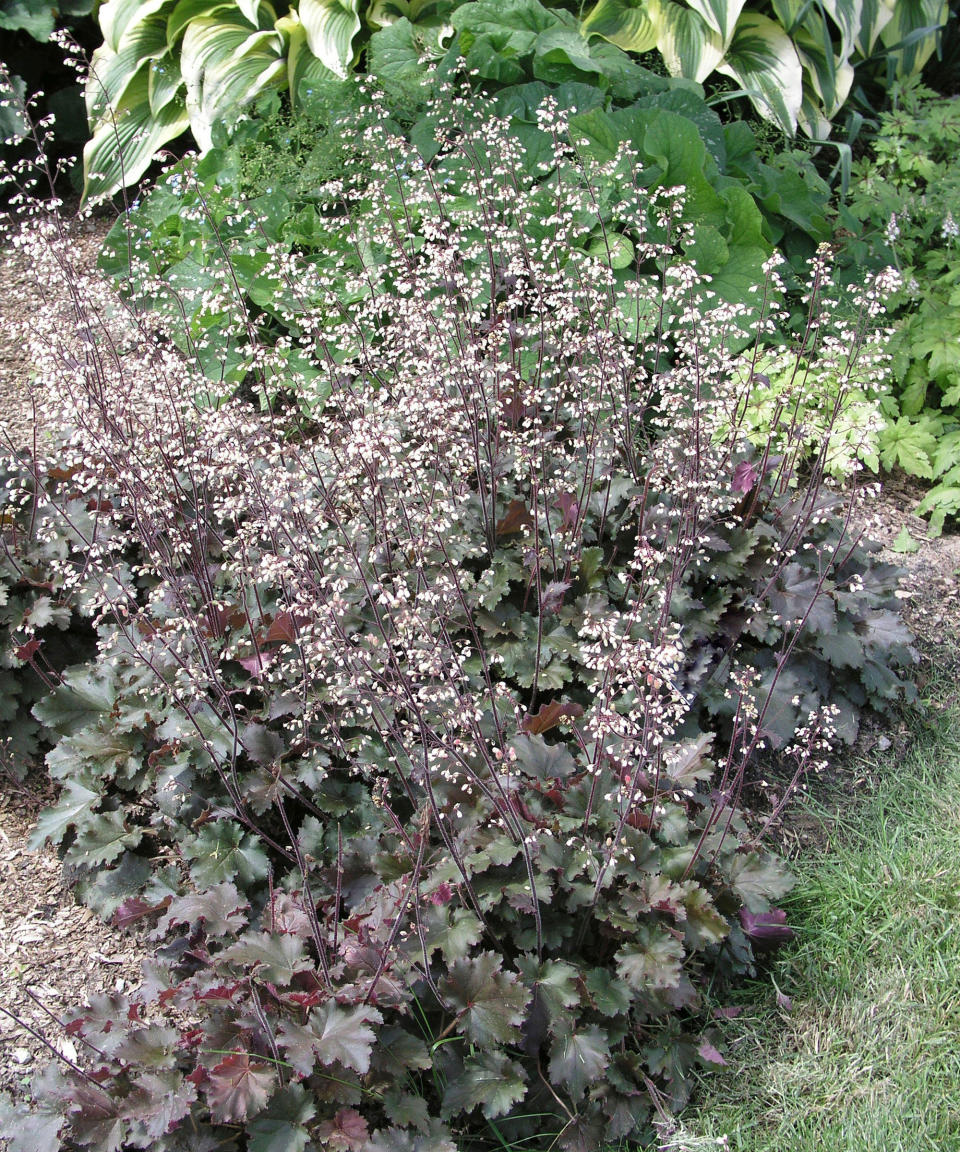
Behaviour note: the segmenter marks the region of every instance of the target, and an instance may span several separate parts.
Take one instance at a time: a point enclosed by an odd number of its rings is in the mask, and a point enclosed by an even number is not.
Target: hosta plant
[[[776,902],[790,881],[740,804],[758,750],[778,746],[799,776],[822,761],[841,681],[859,704],[902,695],[908,638],[894,609],[893,576],[861,550],[800,427],[777,448],[752,449],[739,432],[742,339],[767,327],[762,283],[755,309],[720,301],[681,250],[683,211],[677,190],[618,187],[634,251],[658,276],[620,281],[612,235],[599,245],[596,182],[638,162],[626,152],[574,166],[566,124],[549,101],[538,118],[564,179],[548,199],[503,120],[440,122],[435,152],[457,176],[449,184],[389,127],[363,174],[316,190],[330,228],[350,238],[356,263],[324,271],[289,262],[290,285],[315,275],[316,302],[300,316],[325,408],[304,414],[295,387],[266,389],[260,376],[215,390],[171,339],[164,314],[123,305],[101,282],[83,281],[73,330],[62,313],[37,315],[33,353],[45,384],[44,427],[63,428],[12,492],[48,497],[31,522],[39,540],[70,539],[55,570],[61,595],[90,599],[99,628],[98,659],[70,669],[34,713],[60,736],[46,763],[65,791],[40,818],[34,842],[56,842],[94,906],[149,929],[158,949],[138,993],[98,998],[64,1020],[80,1058],[35,1078],[36,1109],[4,1108],[15,1148],[467,1150],[507,1144],[583,1149],[646,1134],[653,1110],[682,1102],[694,1069],[723,1061],[697,1012],[707,982],[753,970],[755,949],[790,934]],[[39,274],[62,274],[63,252],[43,229],[29,242]],[[876,365],[851,333],[839,354],[852,387]],[[236,322],[255,347],[260,335],[243,312]]]
[[[888,53],[900,76],[916,75],[935,49],[938,32],[947,19],[947,0],[888,0],[863,6],[849,2],[811,5],[678,2],[674,0],[600,0],[588,11],[570,2],[546,7],[537,0],[395,0],[302,0],[292,5],[261,0],[105,0],[98,11],[104,42],[94,55],[87,83],[87,102],[92,138],[84,153],[86,196],[108,195],[140,178],[159,149],[189,128],[202,152],[210,148],[215,124],[235,120],[250,100],[271,89],[287,91],[294,107],[314,89],[343,79],[358,65],[379,83],[416,101],[426,63],[433,61],[448,72],[460,59],[483,86],[511,84],[526,80],[585,83],[622,98],[634,97],[644,72],[628,55],[658,50],[671,74],[693,85],[716,73],[730,78],[761,115],[792,135],[799,126],[814,139],[824,139],[851,91],[856,64]]]

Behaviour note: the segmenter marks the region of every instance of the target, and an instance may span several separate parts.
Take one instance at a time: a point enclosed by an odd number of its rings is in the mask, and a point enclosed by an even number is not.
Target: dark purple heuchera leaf
[[[194,1084],[184,1079],[180,1071],[170,1070],[160,1073],[147,1073],[138,1077],[124,1103],[124,1114],[155,1141],[164,1135],[190,1112],[191,1106],[198,1096]]]
[[[554,502],[554,506],[562,512],[561,530],[572,530],[576,525],[580,510],[580,506],[574,493],[562,492]]]
[[[320,1125],[316,1133],[322,1142],[322,1147],[327,1148],[334,1152],[356,1152],[365,1144],[369,1137],[368,1125],[362,1116],[352,1108],[339,1109],[332,1121],[327,1121]]]
[[[563,702],[555,700],[547,704],[543,704],[536,715],[527,713],[520,725],[520,731],[528,735],[539,735],[558,725],[563,718],[576,719],[583,715],[584,711],[582,705],[569,701]]]
[[[304,957],[304,941],[297,936],[247,932],[237,943],[226,949],[220,955],[220,959],[242,965],[246,968],[255,968],[260,979],[279,984],[289,984],[296,972],[312,967],[312,962]]]
[[[503,518],[496,525],[496,535],[501,536],[521,533],[525,527],[533,527],[534,519],[530,512],[521,501],[515,499],[510,502]]]
[[[731,487],[733,491],[746,494],[753,490],[759,477],[759,473],[751,463],[744,461],[737,465],[734,471]]]
[[[542,614],[556,613],[562,607],[565,595],[571,586],[571,581],[551,581],[544,586],[541,597],[540,605]]]
[[[155,939],[167,934],[177,924],[186,924],[193,926],[203,921],[207,935],[219,937],[235,933],[245,925],[247,919],[243,911],[249,906],[247,900],[242,897],[233,882],[221,882],[202,892],[192,893],[171,900],[165,914],[152,935]]]
[[[375,1034],[368,1024],[383,1022],[377,1009],[364,1005],[344,1009],[332,1001],[310,1012],[305,1026],[291,1021],[282,1021],[277,1032],[277,1040],[290,1064],[304,1076],[311,1074],[317,1061],[326,1066],[337,1062],[362,1074],[368,1073]]]
[[[140,897],[131,897],[121,903],[115,912],[111,921],[113,926],[122,930],[131,927],[143,919],[157,915],[169,906],[171,898],[169,897],[158,903],[151,903]]]
[[[482,1053],[467,1058],[461,1073],[449,1080],[443,1098],[442,1115],[447,1118],[468,1113],[479,1106],[484,1116],[491,1120],[503,1115],[524,1097],[526,1090],[526,1074],[522,1066],[501,1053]]]
[[[781,909],[773,909],[764,912],[754,913],[745,908],[740,911],[741,924],[745,933],[751,940],[776,945],[787,941],[793,938],[794,932],[786,923],[786,913]]]
[[[564,1086],[575,1101],[580,1099],[589,1084],[602,1076],[610,1061],[610,1051],[605,1033],[597,1025],[559,1037],[553,1043],[549,1069],[550,1078],[553,1084]]]
[[[239,1123],[265,1106],[275,1082],[274,1070],[264,1063],[252,1060],[248,1052],[237,1052],[228,1056],[209,1073],[206,1088],[207,1099],[213,1119],[219,1123]]]
[[[440,993],[458,1015],[464,1031],[473,1042],[482,1047],[519,1042],[525,1009],[531,994],[512,973],[501,972],[501,958],[487,951],[474,957],[461,959],[455,962],[440,986]]]

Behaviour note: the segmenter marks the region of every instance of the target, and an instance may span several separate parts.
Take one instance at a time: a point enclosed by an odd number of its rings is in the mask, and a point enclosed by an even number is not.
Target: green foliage
[[[86,90],[92,138],[85,151],[85,196],[105,196],[140,179],[161,146],[189,128],[202,153],[212,147],[215,124],[235,121],[244,106],[269,89],[286,91],[294,108],[318,85],[344,80],[361,59],[367,74],[396,97],[417,101],[427,62],[450,74],[460,60],[486,89],[531,81],[587,83],[620,100],[631,100],[648,81],[631,55],[658,50],[671,74],[695,89],[716,72],[732,79],[736,93],[748,96],[759,114],[792,136],[799,125],[812,139],[825,140],[853,85],[856,65],[886,55],[899,76],[915,76],[936,47],[938,32],[948,16],[946,0],[890,0],[865,7],[848,0],[825,6],[766,3],[745,9],[743,1],[690,5],[672,0],[601,0],[587,13],[573,2],[548,8],[536,0],[440,0],[426,4],[415,0],[305,0],[276,9],[265,0],[150,0],[106,0],[98,12],[105,43],[95,53]]]
[[[921,87],[904,87],[897,96],[895,109],[883,117],[872,156],[859,164],[854,194],[840,215],[848,233],[842,256],[855,276],[858,269],[891,262],[899,269],[903,282],[887,303],[887,313],[896,323],[893,366],[896,387],[884,406],[889,423],[880,436],[881,461],[885,467],[900,467],[912,475],[933,482],[919,509],[930,516],[930,534],[939,534],[946,519],[960,513],[960,295],[960,178],[955,161],[960,140],[960,102],[939,98]]]
[[[402,132],[422,154],[409,163],[427,163],[439,182],[462,180],[462,168],[450,154],[438,155],[434,134],[444,115],[470,120],[476,114],[462,105],[455,113],[442,97],[402,125],[365,103],[354,86],[319,86],[298,116],[287,115],[276,97],[264,102],[250,120],[216,136],[217,144],[204,158],[183,160],[114,226],[99,265],[120,283],[133,284],[148,273],[150,289],[139,293],[142,306],[189,317],[189,331],[173,335],[212,379],[243,383],[254,365],[246,325],[255,323],[259,341],[274,344],[273,359],[259,372],[270,376],[269,393],[303,379],[297,400],[311,411],[325,398],[314,394],[315,369],[302,316],[323,299],[329,312],[340,313],[366,291],[361,282],[345,283],[361,266],[352,217],[325,202],[324,188],[346,170],[362,192],[363,173]],[[764,279],[763,265],[779,240],[798,270],[827,235],[828,189],[808,164],[764,162],[749,127],[739,121],[725,127],[698,94],[643,72],[638,97],[620,106],[590,86],[571,82],[550,86],[538,81],[504,87],[488,105],[510,120],[524,179],[537,181],[545,204],[587,164],[611,169],[594,177],[596,222],[582,249],[611,259],[621,283],[657,275],[654,263],[637,254],[640,236],[621,206],[639,180],[649,192],[680,186],[685,189],[676,247],[711,279],[717,296],[734,304],[748,305],[751,288]],[[581,159],[555,162],[553,134],[538,121],[539,108],[549,99],[569,118],[569,138]],[[407,214],[402,183],[388,186],[386,203],[378,206],[402,224]],[[308,274],[292,285],[285,260],[303,256]],[[320,280],[335,273],[339,280],[334,300]],[[240,276],[221,275],[225,250]],[[631,148],[633,159],[616,160],[619,148]],[[470,210],[468,195],[458,209]],[[226,335],[240,327],[240,338]]]

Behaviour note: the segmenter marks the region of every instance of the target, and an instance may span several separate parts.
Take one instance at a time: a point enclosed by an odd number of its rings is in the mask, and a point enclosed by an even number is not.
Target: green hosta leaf
[[[305,29],[310,50],[330,71],[341,77],[346,76],[354,55],[353,41],[361,27],[359,12],[360,0],[300,0],[297,11]]]
[[[148,76],[148,101],[152,115],[157,116],[164,109],[180,97],[184,88],[178,57],[169,52],[163,56],[150,61]]]
[[[750,94],[750,99],[761,116],[773,121],[789,134],[795,133],[803,96],[803,80],[801,63],[791,40],[776,22],[758,13],[749,12],[742,14],[733,38],[717,71],[731,77]]]
[[[230,10],[236,11],[239,6],[242,10],[244,5],[236,5],[233,0],[179,0],[171,12],[166,12],[168,46],[173,49],[181,39],[192,20],[214,16],[218,12]],[[250,25],[259,26],[256,14],[251,18],[241,10],[241,15],[246,15]]]
[[[102,799],[99,793],[92,790],[76,779],[68,779],[65,783],[64,790],[55,805],[45,809],[39,815],[36,826],[30,835],[28,842],[31,848],[41,848],[48,840],[54,844],[59,844],[68,829],[82,822],[91,815],[93,806]]]
[[[859,29],[856,35],[856,47],[862,56],[866,57],[872,54],[882,31],[892,18],[897,0],[861,0],[861,7]]]
[[[304,1152],[310,1139],[310,1133],[306,1126],[315,1114],[316,1106],[301,1084],[289,1084],[270,1099],[269,1106],[246,1126],[248,1152]]]
[[[180,65],[185,87],[185,106],[190,119],[190,127],[202,153],[212,146],[213,124],[234,118],[241,107],[268,88],[280,85],[287,75],[281,35],[275,31],[255,29],[239,15],[219,12],[213,16],[192,20],[184,35],[180,58]]]
[[[530,994],[512,973],[501,972],[501,958],[487,951],[474,957],[457,960],[439,986],[442,997],[458,1015],[463,1030],[470,1040],[482,1047],[516,1042],[519,1038],[519,1030]]]
[[[681,967],[684,956],[684,945],[663,927],[644,925],[639,925],[634,941],[620,948],[615,955],[618,975],[631,987],[641,992],[657,989],[678,987],[681,977]]]
[[[290,984],[295,973],[312,967],[312,962],[304,958],[304,941],[296,936],[288,934],[248,933],[236,943],[222,952],[220,958],[250,969],[261,979],[278,984]]]
[[[161,147],[181,134],[189,125],[189,117],[181,101],[175,98],[156,114],[152,112],[149,99],[149,69],[145,66],[128,86],[117,106],[101,118],[93,127],[93,135],[84,148],[84,200],[106,197],[140,179]]]
[[[565,1085],[574,1101],[581,1099],[587,1086],[592,1082],[601,1079],[610,1062],[610,1051],[606,1035],[597,1025],[557,1037],[553,1042],[548,1070],[552,1083]]]
[[[213,1119],[219,1123],[240,1123],[263,1109],[275,1083],[275,1073],[269,1065],[251,1058],[248,1053],[235,1053],[228,1056],[213,1068],[209,1075],[207,1098]]]
[[[640,0],[600,0],[582,21],[581,30],[584,36],[599,35],[624,50],[640,53],[649,51],[657,45],[657,23],[658,4]]]
[[[771,902],[785,895],[794,886],[794,880],[781,861],[769,853],[750,853],[735,856],[729,866],[728,878],[732,888],[750,912],[768,911]]]
[[[68,864],[81,864],[89,868],[93,868],[109,864],[121,856],[126,849],[136,847],[142,838],[143,830],[139,828],[128,829],[121,810],[99,814],[95,821],[86,822],[79,832],[75,842],[71,846],[65,858]]]
[[[479,1106],[484,1116],[492,1120],[509,1112],[512,1106],[522,1100],[526,1091],[526,1074],[522,1066],[502,1053],[481,1053],[467,1058],[461,1073],[450,1080],[444,1093],[441,1115],[448,1118],[469,1112]]]
[[[216,820],[204,825],[198,834],[183,841],[183,852],[191,862],[191,876],[197,887],[204,888],[239,877],[243,884],[266,879],[269,871],[269,865],[265,852],[253,836],[245,833],[239,825],[229,820]]]
[[[660,0],[660,17],[657,22],[658,32],[657,46],[671,75],[684,77],[702,82],[716,69],[724,57],[724,41],[709,25],[699,13],[671,0]]]
[[[137,23],[123,38],[119,50],[115,52],[105,45],[97,49],[91,59],[91,68],[85,87],[85,97],[88,115],[91,120],[98,118],[105,107],[116,105],[142,68],[149,71],[150,62],[164,56],[167,50],[166,23],[163,16],[157,16]]]

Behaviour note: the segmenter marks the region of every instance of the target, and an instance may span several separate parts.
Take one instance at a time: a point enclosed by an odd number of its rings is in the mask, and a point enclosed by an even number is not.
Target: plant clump
[[[36,1078],[34,1112],[16,1111],[16,1148],[295,1148],[464,1150],[513,1141],[583,1150],[646,1133],[653,1110],[683,1101],[694,1069],[723,1062],[698,1014],[709,981],[754,970],[755,949],[790,934],[776,903],[791,881],[741,802],[759,751],[778,747],[801,775],[820,764],[835,729],[854,730],[860,705],[882,705],[908,692],[909,637],[896,614],[895,575],[859,546],[827,474],[831,429],[813,457],[802,421],[759,448],[743,435],[743,349],[775,332],[776,270],[738,305],[717,298],[684,251],[683,193],[643,190],[628,146],[599,162],[580,157],[554,102],[541,105],[538,122],[552,144],[542,180],[504,118],[466,116],[456,101],[438,112],[434,154],[427,160],[384,120],[371,126],[365,169],[316,190],[336,259],[329,270],[278,252],[289,290],[312,278],[297,337],[311,370],[298,376],[243,306],[223,322],[254,365],[241,381],[212,382],[208,361],[168,335],[166,315],[91,279],[76,294],[77,316],[38,315],[34,342],[44,426],[67,429],[8,482],[10,514],[47,553],[56,603],[84,605],[98,631],[97,659],[70,667],[33,713],[57,737],[46,766],[64,785],[60,801],[41,815],[34,840],[58,843],[89,902],[120,925],[147,924],[158,949],[139,992],[78,1006],[66,1023],[82,1060]],[[598,244],[595,186],[612,181],[636,275],[619,277],[613,235]],[[853,390],[878,350],[857,341],[821,345]],[[55,232],[26,234],[42,275],[73,275]],[[226,247],[223,279],[239,278]]]

